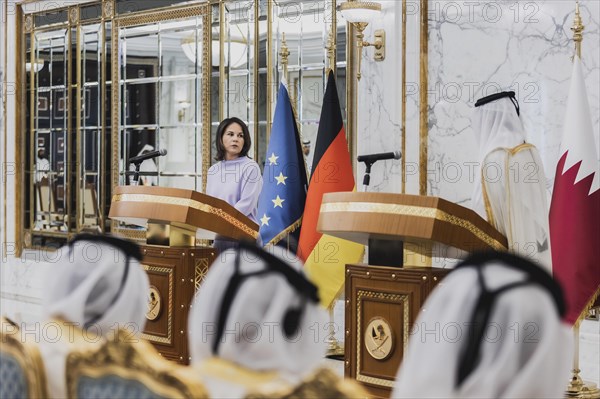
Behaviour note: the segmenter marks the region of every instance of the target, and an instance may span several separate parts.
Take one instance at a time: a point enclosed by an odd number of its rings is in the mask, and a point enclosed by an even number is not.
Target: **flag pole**
[[[572,374],[570,382],[565,393],[568,398],[595,398],[600,397],[600,391],[595,384],[585,382],[580,378],[579,359],[580,327],[581,319],[578,319],[573,326],[574,349]],[[582,20],[579,7],[579,1],[577,0],[573,25],[571,29],[573,32],[573,38],[575,45],[575,56],[581,60],[581,52],[584,27]]]
[[[336,328],[334,314],[334,310],[337,299],[334,299],[331,304],[327,309],[329,315],[328,334],[326,339],[327,349],[326,357],[336,359],[343,358],[344,354],[344,347],[340,343],[335,336]],[[330,72],[335,72],[335,58],[336,46],[334,38],[333,29],[335,29],[334,24],[332,24],[332,29],[329,31],[328,38],[325,48],[327,51],[327,57],[328,63],[325,74],[326,80]]]

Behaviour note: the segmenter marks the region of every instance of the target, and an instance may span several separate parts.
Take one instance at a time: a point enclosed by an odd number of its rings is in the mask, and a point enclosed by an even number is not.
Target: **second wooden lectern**
[[[432,267],[438,258],[457,258],[471,251],[488,249],[503,250],[507,248],[507,239],[473,211],[440,198],[421,196],[385,193],[359,193],[343,192],[324,194],[317,229],[324,233],[364,244],[369,246],[369,265],[347,265],[345,285],[345,375],[362,383],[374,396],[389,397],[414,322],[427,296],[447,273],[448,269]]]
[[[258,236],[258,225],[224,201],[195,191],[182,189],[146,186],[121,186],[116,188],[112,200],[109,217],[117,221],[146,228],[146,245],[142,245],[143,265],[148,274],[151,286],[148,295],[148,310],[146,316],[147,321],[141,337],[151,341],[163,356],[183,364],[189,364],[187,328],[188,313],[195,291],[199,287],[216,255],[214,248],[196,246],[196,239],[211,239],[218,235],[236,239],[255,240]]]

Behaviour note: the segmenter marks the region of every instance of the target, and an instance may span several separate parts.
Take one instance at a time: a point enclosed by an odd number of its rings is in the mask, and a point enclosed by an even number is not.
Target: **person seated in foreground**
[[[302,262],[293,254],[280,246],[270,247],[268,252],[248,243],[240,242],[240,247],[222,252],[212,265],[194,300],[189,318],[189,344],[192,366],[199,370],[199,375],[212,397],[240,398],[252,395],[274,397],[298,384],[315,371],[325,355],[324,328],[328,320],[325,310],[319,306],[317,287],[307,280],[301,270]]]
[[[141,333],[144,327],[149,281],[146,273],[141,266],[141,250],[137,244],[113,237],[87,234],[80,234],[59,250],[59,257],[55,263],[47,265],[43,309],[45,324],[39,345],[47,375],[48,391],[51,397],[66,397],[65,366],[66,357],[74,345],[101,344],[104,338],[109,337],[120,329],[125,329],[135,334]],[[48,331],[59,331],[57,335]]]
[[[420,315],[415,322],[404,358],[397,375],[392,397],[397,398],[555,398],[562,397],[569,380],[569,370],[573,360],[572,334],[568,326],[560,322],[565,309],[561,288],[544,269],[524,258],[508,253],[483,253],[470,256],[453,270],[427,300]]]

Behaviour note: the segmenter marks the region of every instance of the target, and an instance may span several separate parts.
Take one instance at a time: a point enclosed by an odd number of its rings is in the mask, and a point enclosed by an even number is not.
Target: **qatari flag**
[[[550,212],[550,229],[553,275],[562,284],[567,304],[566,321],[573,324],[578,323],[585,315],[598,296],[600,284],[600,189],[599,164],[593,134],[593,128],[580,59],[575,57],[560,152],[560,158],[557,165]]]

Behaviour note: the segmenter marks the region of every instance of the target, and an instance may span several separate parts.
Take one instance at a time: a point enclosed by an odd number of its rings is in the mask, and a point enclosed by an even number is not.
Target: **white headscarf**
[[[477,274],[480,267],[486,290],[493,291],[512,283],[525,281],[531,275],[514,266],[510,267],[506,265],[510,260],[503,260],[488,261],[484,266],[460,267],[449,274],[427,300],[412,332],[404,358],[398,373],[392,397],[465,398],[557,398],[562,396],[569,379],[569,371],[572,360],[572,334],[569,327],[561,323],[557,306],[549,290],[537,283],[530,283],[508,289],[497,296],[489,318],[479,352],[480,361],[458,387],[457,378],[460,357],[470,339],[469,325],[475,305],[483,291]],[[532,268],[549,276],[538,267],[530,263]]]
[[[525,132],[511,98],[504,97],[475,108],[472,125],[479,143],[479,166],[475,175],[475,185],[472,197],[472,208],[491,223],[499,231],[507,237],[510,250],[524,256],[530,257],[551,271],[551,266],[548,218],[548,204],[546,192],[546,179],[541,159],[536,148],[530,144],[525,144]],[[485,171],[485,181],[482,181],[482,170]],[[489,207],[486,212],[486,195]]]
[[[478,162],[476,169],[474,182],[475,186],[471,200],[473,209],[484,218],[487,220],[484,201],[482,193],[481,178],[482,169],[484,166],[486,156],[492,151],[498,148],[513,148],[525,142],[526,138],[524,127],[516,111],[515,106],[509,97],[504,97],[475,108],[472,116],[471,123],[479,149],[477,158]]]
[[[248,369],[276,373],[278,377],[292,384],[298,383],[319,364],[325,354],[324,336],[319,335],[319,331],[326,332],[327,313],[318,304],[306,300],[290,283],[282,273],[269,268],[264,260],[243,247],[228,250],[220,254],[212,265],[194,300],[189,319],[189,345],[192,365],[199,365],[215,356]],[[235,261],[239,254],[239,274],[244,275],[267,270],[265,274],[254,275],[243,279],[234,295],[217,352],[213,353],[218,321],[222,308],[222,302],[235,270]],[[247,391],[242,381],[213,381],[209,378],[202,378],[213,397],[242,397]],[[292,253],[276,245],[271,248],[272,254],[286,263],[277,266],[293,269],[301,276],[302,262]],[[283,329],[284,318],[289,308],[303,308],[298,331],[289,338],[285,336]]]
[[[45,279],[44,308],[45,319],[60,318],[77,324],[81,328],[85,328],[88,323],[93,322],[93,332],[104,336],[114,331],[116,326],[140,333],[145,326],[149,280],[138,259],[140,255],[138,246],[113,237],[102,237],[90,235],[80,235],[74,242],[62,248],[59,260],[55,264],[49,265]],[[121,247],[114,245],[114,241],[123,243]]]

